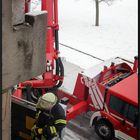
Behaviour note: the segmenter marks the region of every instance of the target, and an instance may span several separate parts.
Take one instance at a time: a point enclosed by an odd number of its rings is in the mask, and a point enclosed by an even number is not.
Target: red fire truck
[[[91,126],[95,125],[95,130],[98,135],[102,138],[107,140],[112,139],[115,137],[120,139],[124,139],[128,140],[133,139],[137,139],[138,117],[138,90],[137,92],[138,86],[138,74],[132,70],[130,66],[127,63],[123,62],[119,62],[119,64],[114,64],[114,63],[117,59],[115,60],[109,61],[111,65],[108,67],[104,66],[104,70],[100,70],[102,69],[104,63],[109,64],[108,61],[104,62],[103,63],[81,73],[78,76],[77,82],[75,87],[74,94],[74,95],[79,98],[77,99],[86,100],[87,104],[87,110],[93,110],[94,112],[90,120],[90,126]],[[137,63],[136,61],[135,64]]]
[[[95,130],[98,135],[102,138],[108,140],[112,140],[113,138],[117,138],[123,140],[133,140],[138,139],[138,131],[137,133],[138,125],[138,75],[137,71],[138,63],[138,59],[136,56],[134,63],[128,61],[118,57],[107,60],[93,67],[86,70],[79,70],[75,75],[73,71],[66,71],[74,66],[68,62],[62,61],[60,57],[58,57],[59,50],[58,33],[59,25],[58,27],[57,4],[57,0],[52,1],[50,0],[42,0],[42,10],[48,10],[48,29],[46,55],[46,72],[43,73],[41,77],[37,77],[21,83],[14,89],[12,97],[12,139],[16,138],[29,140],[31,127],[33,126],[35,113],[35,105],[38,98],[47,91],[51,91],[55,92],[66,109],[67,121],[69,121],[79,115],[83,112],[87,112],[92,111],[93,113],[90,119],[89,126],[95,126]],[[67,90],[65,90],[73,85],[73,89],[72,94]],[[65,79],[63,83],[64,71],[65,69]],[[28,5],[26,2],[27,9],[28,11]],[[73,75],[74,77],[76,81],[73,80]],[[55,47],[53,46],[55,41]],[[56,70],[54,74],[54,69]],[[56,62],[56,65],[53,63]]]
[[[131,140],[138,139],[138,131],[137,133],[138,125],[138,75],[136,71],[137,67],[137,57],[135,60],[133,68],[129,67],[133,64],[128,65],[128,61],[124,60],[120,58],[113,58],[115,59],[110,59],[104,62],[89,69],[79,72],[73,92],[73,94],[69,93],[63,88],[57,89],[57,94],[61,101],[61,103],[66,105],[67,122],[79,115],[83,112],[93,111],[93,115],[91,116],[89,124],[91,127],[95,125],[95,130],[98,135],[102,138],[108,140],[115,138],[127,140]],[[43,94],[45,88],[33,88],[29,92],[27,87],[21,85],[16,89],[13,95],[13,102],[12,107],[16,112],[16,114],[14,110],[13,119],[14,125],[18,126],[15,122],[19,120],[20,130],[23,125],[23,131],[29,131],[34,121],[35,109],[34,98],[38,96],[40,93]],[[64,87],[70,86],[66,83],[73,82],[75,82],[66,74],[69,77],[64,85]],[[14,133],[19,132],[18,127],[15,127],[11,130],[15,130]],[[69,64],[69,62],[64,62],[65,65]],[[24,118],[22,122],[18,119]]]

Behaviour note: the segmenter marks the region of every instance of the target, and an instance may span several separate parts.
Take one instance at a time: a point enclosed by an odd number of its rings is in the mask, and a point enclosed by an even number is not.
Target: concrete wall
[[[9,90],[3,94],[2,95],[2,140],[11,140],[11,91]]]
[[[11,138],[11,94],[10,87],[11,87],[23,81],[27,80],[31,78],[39,75],[45,72],[46,66],[46,42],[47,20],[47,12],[45,11],[40,12],[28,13],[25,15],[24,11],[25,7],[25,0],[2,0],[2,92],[3,90],[2,99],[2,140],[10,140]]]
[[[33,77],[37,76],[41,74],[45,71],[46,65],[46,42],[47,20],[47,12],[45,11],[33,13],[24,14],[25,0],[2,0],[2,89],[4,90],[23,81],[27,80]]]

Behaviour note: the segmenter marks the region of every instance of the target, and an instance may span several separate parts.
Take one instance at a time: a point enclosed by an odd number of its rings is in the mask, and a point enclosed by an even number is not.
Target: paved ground
[[[97,135],[95,132],[93,126],[91,129],[89,126],[89,117],[87,115],[83,114],[77,117],[73,120],[69,122],[66,128],[66,132],[64,133],[66,133],[64,137],[64,140],[101,140]]]

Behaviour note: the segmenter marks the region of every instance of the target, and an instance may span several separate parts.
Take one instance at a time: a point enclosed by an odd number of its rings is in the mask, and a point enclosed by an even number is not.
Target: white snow
[[[134,56],[138,55],[138,0],[115,0],[109,7],[105,2],[100,3],[100,26],[98,27],[95,26],[95,4],[94,0],[58,0],[59,11],[59,27],[60,25],[59,34],[59,39],[60,43],[62,43],[77,49],[95,56],[105,60],[114,57],[118,56],[133,61]],[[74,51],[64,47],[60,45],[60,51],[62,57],[66,57],[66,61],[67,60],[82,67],[82,68],[86,68],[90,67],[95,64],[101,62],[90,57]],[[40,8],[40,0],[32,0],[33,2],[31,8],[33,10]]]

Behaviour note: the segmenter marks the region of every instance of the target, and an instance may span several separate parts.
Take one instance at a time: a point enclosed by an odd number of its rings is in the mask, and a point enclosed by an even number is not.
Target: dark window
[[[111,94],[109,104],[110,108],[120,114],[122,114],[123,113],[124,101],[123,101],[120,99],[112,95]]]
[[[134,122],[135,121],[136,113],[138,112],[138,108],[134,106],[130,105],[129,104],[129,108],[127,116],[128,119]]]
[[[127,118],[129,107],[130,105],[127,103],[125,103],[125,106],[123,112],[123,116]]]
[[[138,108],[137,107],[130,104],[120,99],[119,98],[112,95],[110,95],[110,99],[109,103],[110,109],[111,109],[116,112],[122,115],[129,120],[133,122],[137,121],[136,120],[136,115],[138,112]]]

